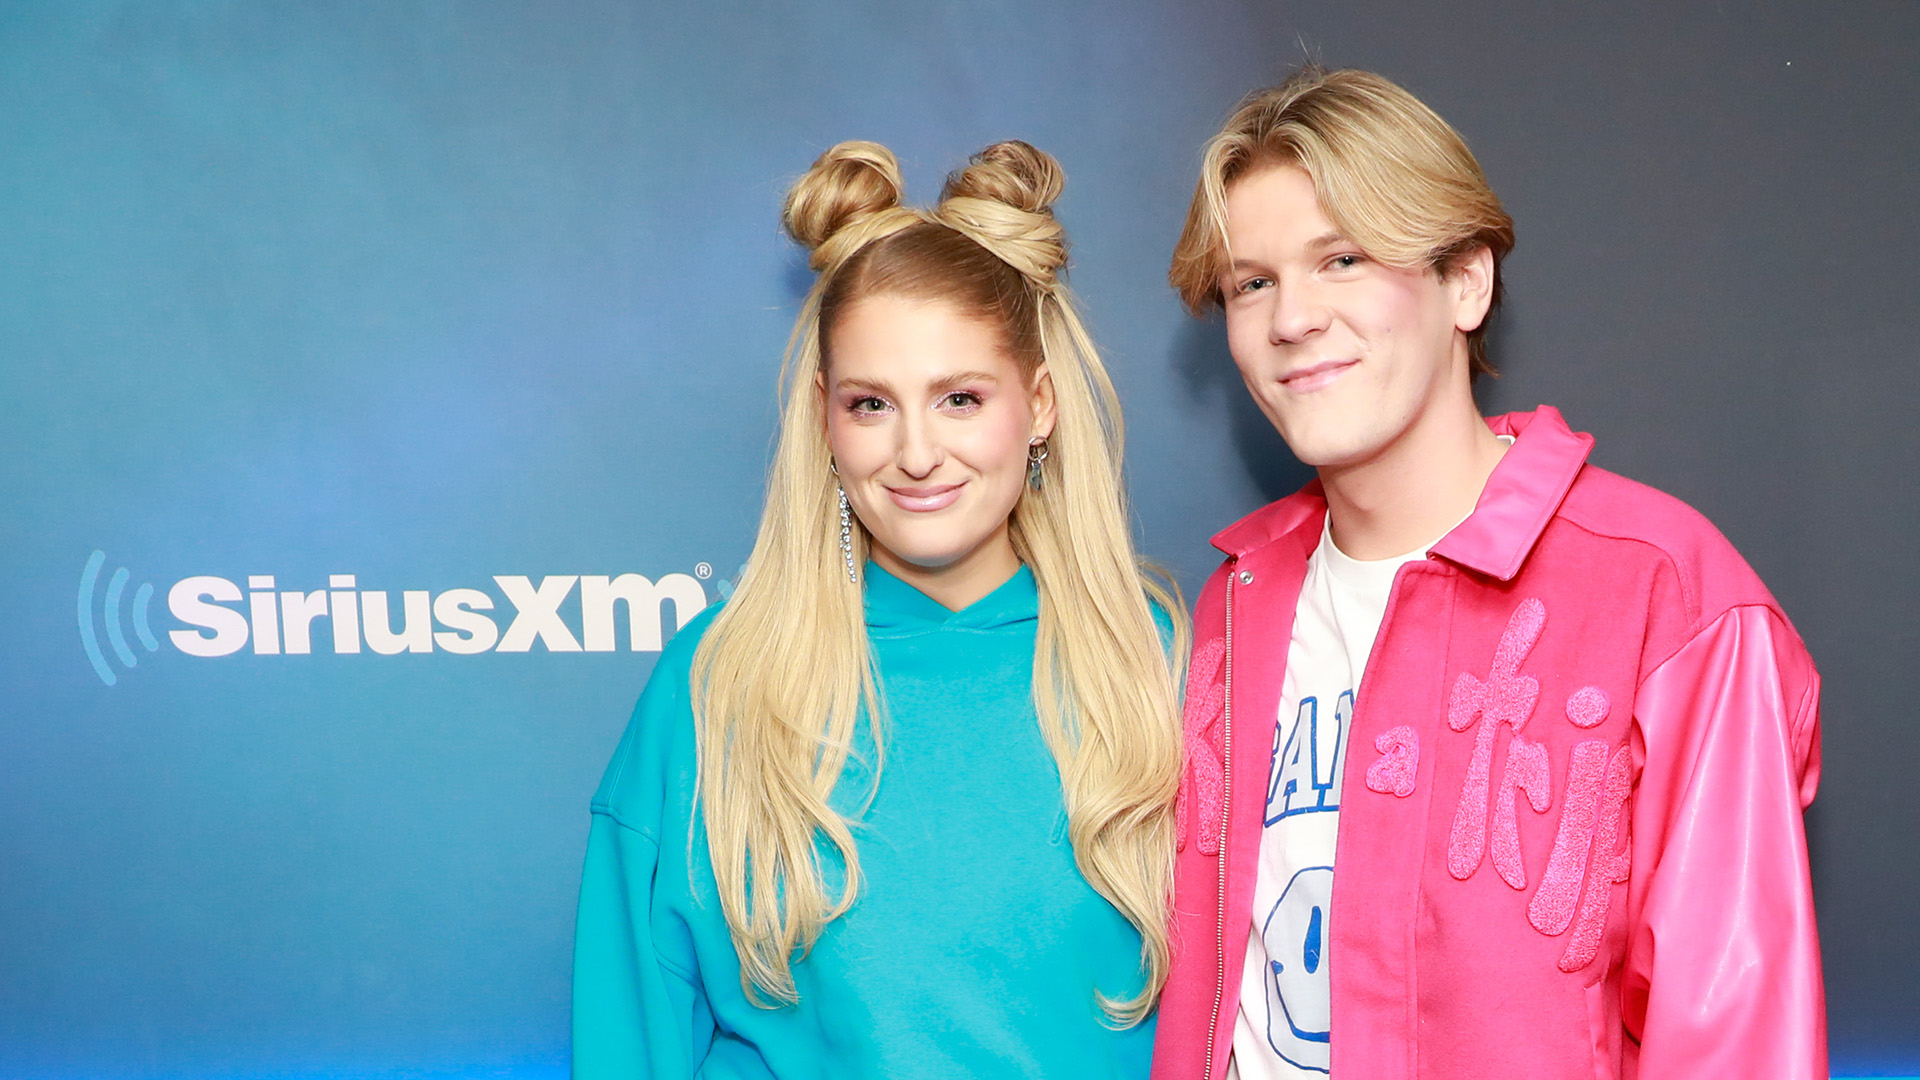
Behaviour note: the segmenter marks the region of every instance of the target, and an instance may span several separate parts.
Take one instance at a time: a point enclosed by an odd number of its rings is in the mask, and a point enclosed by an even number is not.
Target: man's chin
[[[1351,425],[1342,425],[1335,417],[1324,415],[1276,415],[1278,410],[1262,409],[1268,420],[1296,458],[1303,464],[1316,469],[1335,468],[1366,459],[1370,433],[1351,429]]]
[[[1296,458],[1303,464],[1318,470],[1342,468],[1362,463],[1374,456],[1378,448],[1361,433],[1336,432],[1321,430],[1295,432],[1292,437],[1282,428],[1280,434]]]

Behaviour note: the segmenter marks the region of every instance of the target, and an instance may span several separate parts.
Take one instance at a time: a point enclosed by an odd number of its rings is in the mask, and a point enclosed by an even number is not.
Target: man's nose
[[[1276,284],[1269,333],[1269,340],[1275,344],[1291,344],[1301,342],[1316,332],[1325,329],[1328,319],[1327,307],[1317,289],[1305,281],[1293,281]]]

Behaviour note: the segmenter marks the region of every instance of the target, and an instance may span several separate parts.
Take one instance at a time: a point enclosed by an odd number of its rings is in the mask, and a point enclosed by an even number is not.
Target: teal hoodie
[[[1146,1077],[1150,1060],[1153,1020],[1118,1032],[1104,1024],[1094,993],[1131,997],[1142,985],[1139,934],[1078,872],[1067,833],[1058,771],[1041,736],[1031,697],[1038,596],[1026,568],[976,604],[954,613],[870,562],[866,568],[867,627],[887,709],[883,776],[871,804],[860,810],[872,779],[870,745],[848,764],[833,802],[854,822],[864,885],[852,910],[827,926],[811,953],[793,964],[800,1003],[773,1009],[755,1007],[742,992],[738,960],[718,901],[702,823],[694,813],[695,745],[688,691],[691,659],[712,612],[687,625],[665,648],[595,797],[576,928],[573,1011],[574,1077],[747,1078]]]
[[[887,709],[885,762],[873,802],[860,809],[872,780],[872,745],[859,746],[832,799],[853,821],[864,885],[853,906],[793,968],[800,1004],[765,1010],[746,1000],[707,854],[707,835],[694,810],[693,715],[686,698],[693,653],[713,614],[704,613],[667,644],[594,798],[574,946],[574,1077],[579,1078],[926,1078],[954,1076],[1146,1076],[1154,1035],[1152,1019],[1122,1031],[1105,1025],[1093,992],[1128,998],[1140,991],[1140,935],[1075,869],[1058,774],[1033,710],[1033,652],[1040,597],[1026,568],[967,609],[952,612],[870,562],[866,567],[866,624]]]

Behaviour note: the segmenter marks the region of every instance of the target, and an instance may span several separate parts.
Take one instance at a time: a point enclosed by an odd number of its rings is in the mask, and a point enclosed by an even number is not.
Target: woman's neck
[[[885,570],[951,611],[962,611],[1002,586],[1019,571],[1021,563],[1013,547],[1008,526],[1004,523],[972,550],[950,563],[934,568],[907,562],[875,541],[869,546],[872,559]]]

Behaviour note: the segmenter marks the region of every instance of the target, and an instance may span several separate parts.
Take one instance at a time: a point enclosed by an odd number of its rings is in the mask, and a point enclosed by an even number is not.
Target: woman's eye
[[[858,413],[876,413],[885,411],[887,406],[883,400],[876,397],[867,396],[855,399],[850,405],[851,411]]]
[[[979,404],[980,400],[978,396],[972,392],[960,391],[946,394],[942,402],[949,408],[956,409],[965,409]]]

